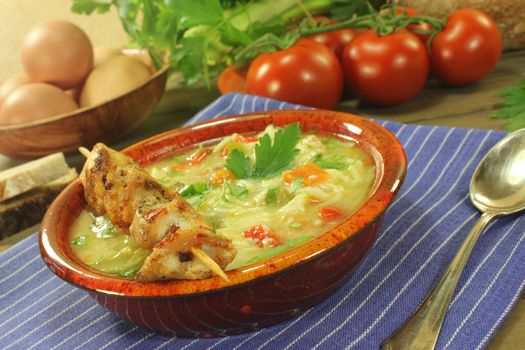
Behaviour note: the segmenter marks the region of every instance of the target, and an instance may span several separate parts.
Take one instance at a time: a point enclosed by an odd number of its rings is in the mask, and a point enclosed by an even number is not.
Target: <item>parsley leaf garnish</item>
[[[502,118],[507,119],[507,123],[504,128],[509,131],[514,131],[525,127],[525,80],[522,80],[514,85],[505,88],[498,91],[496,95],[502,97],[504,100],[502,107],[497,111],[490,115],[494,118]]]
[[[268,134],[263,135],[255,147],[256,156],[255,173],[257,177],[272,177],[278,174],[287,167],[299,152],[296,146],[300,137],[300,129],[298,124],[290,124],[283,129],[276,131],[273,142]]]
[[[205,197],[202,193],[201,195],[196,195],[189,198],[187,200],[190,205],[195,208],[197,207],[205,201]]]
[[[225,163],[226,168],[238,179],[251,178],[253,171],[253,166],[249,157],[242,152],[236,149],[233,149],[230,154]]]
[[[349,164],[341,159],[339,158],[341,157],[334,156],[330,159],[325,159],[319,154],[314,158],[313,163],[322,168],[327,169],[331,169],[344,170],[348,168]]]
[[[296,177],[292,183],[291,183],[289,191],[290,193],[294,193],[299,189],[301,185],[304,181],[304,178],[300,176]]]
[[[203,203],[206,197],[206,193],[209,189],[208,183],[203,182],[197,182],[186,186],[180,190],[180,194],[185,197],[189,204],[194,207],[198,207],[202,203]]]
[[[278,196],[280,192],[280,188],[278,185],[277,187],[269,188],[266,193],[265,199],[265,203],[268,204],[273,204],[277,202],[278,200]]]
[[[233,186],[229,185],[229,190],[231,195],[236,198],[240,198],[248,194],[248,192],[249,192],[247,188],[241,185],[239,185]]]
[[[191,184],[184,187],[180,192],[180,193],[183,197],[188,198],[193,196],[202,194],[207,191],[208,191],[208,184],[204,182],[197,182],[192,184]]]
[[[232,197],[240,199],[241,198],[248,194],[249,191],[245,186],[241,185],[232,185],[230,181],[225,181],[223,184],[222,189],[222,193],[221,197],[224,202],[229,202],[229,199]]]
[[[270,178],[276,176],[289,167],[292,161],[299,152],[296,146],[300,137],[300,128],[298,124],[291,124],[282,129],[278,130],[275,134],[273,142],[268,134],[262,136],[255,147],[255,169],[249,157],[239,150],[233,149],[225,163],[227,169],[233,173],[235,177],[239,179],[250,178]]]

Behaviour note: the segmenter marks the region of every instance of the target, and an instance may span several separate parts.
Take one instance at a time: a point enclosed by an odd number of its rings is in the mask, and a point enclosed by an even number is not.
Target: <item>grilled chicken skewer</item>
[[[196,279],[207,278],[213,273],[228,281],[227,277],[222,269],[233,260],[236,252],[230,240],[214,233],[209,224],[179,193],[158,183],[129,157],[98,143],[91,152],[84,148],[78,150],[88,158],[79,177],[84,185],[84,194],[87,202],[96,215],[107,215],[116,226],[133,236],[141,247],[153,250],[136,276],[137,281],[144,282],[172,279]]]

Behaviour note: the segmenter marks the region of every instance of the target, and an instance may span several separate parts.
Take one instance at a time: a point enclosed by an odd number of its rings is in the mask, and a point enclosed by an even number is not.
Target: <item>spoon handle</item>
[[[480,235],[483,230],[487,225],[497,214],[489,212],[484,212],[473,227],[454,258],[431,292],[408,321],[383,343],[382,348],[387,350],[424,349],[434,349],[450,301],[458,281],[470,254]]]

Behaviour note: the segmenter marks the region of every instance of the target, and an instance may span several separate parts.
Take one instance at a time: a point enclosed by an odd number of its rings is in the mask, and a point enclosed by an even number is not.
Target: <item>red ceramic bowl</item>
[[[68,244],[71,226],[79,213],[86,205],[81,184],[78,180],[65,189],[50,207],[42,223],[39,243],[42,256],[49,268],[64,280],[87,291],[99,304],[124,319],[143,327],[178,336],[205,337],[241,333],[280,322],[303,312],[325,298],[343,283],[371,248],[383,220],[383,215],[403,181],[406,169],[406,158],[402,146],[392,134],[379,125],[358,116],[330,111],[273,111],[224,118],[164,133],[127,148],[124,152],[144,165],[166,157],[184,147],[236,133],[249,133],[260,132],[270,123],[281,126],[298,121],[303,131],[314,130],[320,133],[357,141],[375,159],[377,174],[372,194],[362,207],[338,226],[316,239],[269,259],[227,272],[230,282],[225,282],[218,277],[201,280],[184,280],[143,284],[127,279],[108,276],[98,272],[79,261],[72,252]]]

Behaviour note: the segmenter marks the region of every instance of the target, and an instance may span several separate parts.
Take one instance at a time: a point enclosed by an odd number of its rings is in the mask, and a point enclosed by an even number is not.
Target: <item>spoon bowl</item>
[[[434,349],[437,342],[443,321],[460,276],[475,245],[483,230],[494,217],[510,214],[525,209],[525,128],[508,135],[497,143],[485,156],[481,161],[473,174],[470,185],[470,196],[473,203],[482,213],[481,217],[476,222],[456,255],[435,286],[408,321],[382,344],[383,349],[395,350],[408,349]]]
[[[525,129],[521,129],[498,142],[482,160],[473,175],[470,186],[470,196],[473,203],[481,212],[496,211],[501,215],[510,214],[525,209]]]

